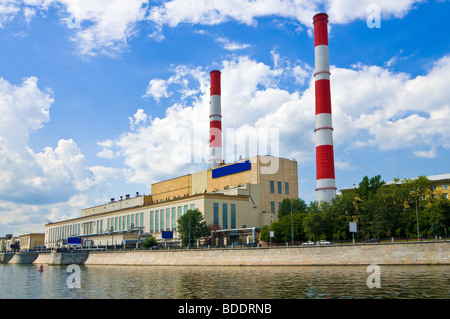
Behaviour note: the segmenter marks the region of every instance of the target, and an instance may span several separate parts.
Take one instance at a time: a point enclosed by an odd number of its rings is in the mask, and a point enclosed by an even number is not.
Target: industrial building
[[[275,220],[280,204],[284,198],[298,198],[298,190],[297,161],[271,156],[258,156],[228,164],[224,164],[222,148],[221,71],[215,70],[210,72],[211,81],[210,92],[210,136],[209,169],[152,184],[150,195],[120,196],[119,201],[112,197],[109,203],[93,207],[82,209],[80,218],[45,224],[45,247],[59,247],[71,244],[72,240],[78,244],[82,239],[85,246],[102,246],[119,245],[138,242],[142,236],[153,236],[160,240],[170,239],[174,242],[178,237],[178,219],[189,210],[197,209],[203,214],[207,225],[216,231],[216,244],[244,243],[257,241],[257,230]]]
[[[178,236],[177,231],[177,220],[190,209],[198,209],[203,213],[207,225],[220,230],[222,244],[229,244],[235,242],[244,243],[257,240],[255,230],[276,220],[279,206],[284,198],[298,198],[297,162],[292,160],[270,156],[256,156],[252,158],[163,181],[151,185],[151,195],[123,196],[119,199],[111,198],[109,203],[81,210],[81,217],[45,225],[45,247],[60,247],[67,244],[68,237],[82,238],[85,245],[99,246],[120,245],[127,241],[134,241],[144,235],[150,235],[162,240],[164,232],[170,232],[175,240]],[[278,169],[275,173],[266,174],[267,163],[277,163]]]

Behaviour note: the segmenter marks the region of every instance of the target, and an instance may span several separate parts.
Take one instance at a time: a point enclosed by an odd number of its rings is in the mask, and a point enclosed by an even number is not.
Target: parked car
[[[302,245],[306,245],[304,246],[309,245],[315,245],[315,242],[311,241],[307,241],[307,242],[302,243]]]
[[[366,243],[374,242],[378,243],[381,241],[377,238],[372,238],[370,239],[366,239]]]
[[[258,245],[258,243],[256,242],[250,242],[246,244],[245,243],[245,247],[257,247]]]
[[[160,248],[157,246],[153,246],[149,249],[153,250],[157,250]]]
[[[316,243],[318,245],[331,245],[332,243],[328,241],[324,240],[321,240]]]

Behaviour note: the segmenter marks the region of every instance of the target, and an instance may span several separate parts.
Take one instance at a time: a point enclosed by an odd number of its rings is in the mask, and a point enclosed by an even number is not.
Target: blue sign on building
[[[74,237],[68,237],[67,242],[68,245],[82,245],[82,238]]]
[[[234,174],[249,170],[251,169],[251,164],[250,160],[246,160],[245,162],[241,162],[221,167],[213,169],[212,172],[212,178],[216,178]]]
[[[162,238],[165,239],[173,239],[173,232],[171,231],[163,231],[161,232],[162,234]]]

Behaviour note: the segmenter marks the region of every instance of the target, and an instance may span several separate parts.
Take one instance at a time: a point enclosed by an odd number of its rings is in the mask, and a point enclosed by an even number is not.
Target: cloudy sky
[[[209,72],[218,68],[222,73],[222,99],[223,129],[232,136],[272,137],[269,150],[262,148],[244,150],[242,155],[225,136],[226,162],[234,161],[234,157],[269,153],[298,161],[299,196],[308,202],[315,200],[314,87],[313,83],[314,49],[312,18],[315,13],[326,12],[330,15],[330,57],[337,188],[341,188],[359,183],[364,176],[380,175],[387,180],[450,172],[450,29],[448,25],[450,2],[443,0],[204,0],[145,1],[139,0],[0,0],[0,236],[9,233],[43,232],[45,223],[79,216],[82,208],[105,203],[112,197],[149,193],[151,183],[208,168]]]

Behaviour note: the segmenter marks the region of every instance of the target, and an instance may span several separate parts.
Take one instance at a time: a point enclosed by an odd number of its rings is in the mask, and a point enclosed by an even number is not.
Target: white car
[[[310,241],[302,243],[302,245],[312,245],[316,244],[312,241]]]
[[[331,245],[331,242],[325,240],[321,240],[316,243],[318,245]]]

